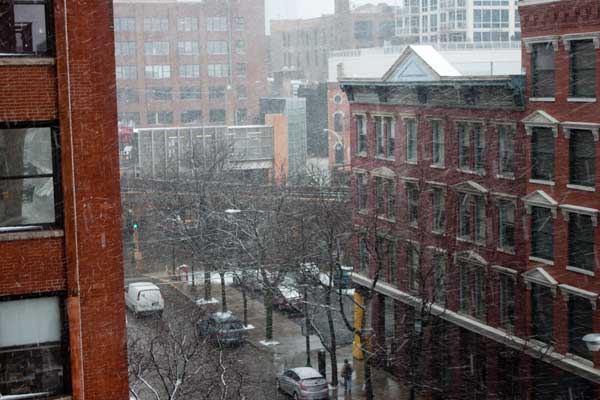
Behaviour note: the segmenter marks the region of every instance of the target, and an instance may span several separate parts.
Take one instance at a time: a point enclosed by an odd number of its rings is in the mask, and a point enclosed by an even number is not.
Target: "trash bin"
[[[326,356],[327,354],[325,350],[321,349],[318,353],[318,370],[321,375],[326,379]]]

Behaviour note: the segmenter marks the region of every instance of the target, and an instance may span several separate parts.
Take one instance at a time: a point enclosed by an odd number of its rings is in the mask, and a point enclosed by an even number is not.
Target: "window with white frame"
[[[418,214],[419,200],[419,190],[417,184],[409,182],[407,182],[406,185],[407,208],[408,220],[410,226],[414,227],[418,226]]]
[[[186,79],[190,79],[199,78],[200,76],[200,65],[198,64],[180,64],[179,67],[179,72],[180,78]]]
[[[225,17],[208,17],[207,20],[207,31],[218,31],[223,32],[228,30],[227,23],[227,18]]]
[[[209,96],[209,100],[221,100],[225,98],[225,93],[226,87],[224,86],[211,86],[210,85],[208,94]]]
[[[208,77],[224,78],[228,76],[229,71],[228,64],[209,64],[208,67]]]
[[[459,157],[458,164],[460,170],[471,171],[484,172],[486,155],[485,131],[483,126],[479,123],[457,122],[458,144]]]
[[[474,204],[474,217],[474,241],[481,244],[485,243],[486,231],[486,204],[485,200],[483,196],[473,196]]]
[[[418,159],[418,150],[417,127],[417,121],[413,118],[405,118],[404,123],[406,134],[406,161],[410,163],[417,163]]]
[[[227,54],[228,52],[228,45],[227,41],[211,41],[213,40],[207,42],[207,50],[208,54],[212,55]]]
[[[553,249],[554,220],[551,208],[531,206],[531,256],[547,260],[553,260],[554,258]]]
[[[165,55],[169,55],[169,42],[163,41],[152,41],[148,42],[144,42],[144,53],[146,56]]]
[[[485,154],[486,149],[485,136],[484,130],[481,124],[473,124],[473,133],[475,148],[475,157],[474,170],[482,173],[485,169],[486,153]]]
[[[532,337],[545,343],[549,344],[554,341],[553,328],[554,298],[553,289],[543,285],[531,283],[531,319],[532,323],[531,328]]]
[[[236,53],[242,55],[246,53],[246,42],[243,40],[236,40],[235,45]]]
[[[387,197],[386,206],[386,214],[388,219],[395,219],[396,215],[396,185],[394,179],[386,179],[386,193]]]
[[[144,32],[164,32],[168,31],[168,17],[144,17],[143,26]]]
[[[592,355],[582,338],[587,334],[594,332],[593,322],[594,318],[594,311],[590,299],[585,297],[573,295],[569,295],[568,300],[568,334],[569,352],[584,358],[591,359]]]
[[[446,280],[447,258],[447,254],[439,251],[435,251],[432,255],[432,264],[434,285],[433,286],[433,299],[435,303],[441,304],[445,304],[447,295],[446,290]]]
[[[238,17],[235,17],[233,21],[234,23],[234,29],[237,31],[244,31],[245,29],[245,18],[242,16]]]
[[[115,41],[115,56],[132,57],[136,55],[136,42],[132,41]]]
[[[117,65],[116,68],[116,79],[119,80],[136,80],[137,78],[137,69],[136,65]]]
[[[145,79],[171,79],[171,65],[162,65],[145,65]]]
[[[498,226],[499,248],[509,252],[514,252],[515,248],[515,204],[511,201],[504,201],[500,200],[497,205],[498,213]]]
[[[236,76],[239,78],[246,78],[247,74],[247,63],[236,63],[236,67],[235,72],[236,70]]]
[[[575,97],[592,98],[596,98],[596,48],[592,39],[587,40],[578,40],[570,42],[570,96]]]
[[[432,231],[438,233],[443,233],[445,229],[446,216],[445,209],[446,208],[445,201],[445,189],[438,187],[434,187],[432,190],[432,210],[433,214],[432,219]]]
[[[366,117],[363,115],[356,115],[356,121],[357,143],[357,153],[362,154],[362,153],[367,154],[367,132]]]
[[[592,217],[593,216],[571,212],[568,212],[568,265],[583,270],[594,272],[594,262],[595,258],[594,249],[594,227]]]
[[[381,216],[385,215],[385,194],[384,179],[381,177],[374,177],[375,187],[376,209],[377,216]]]
[[[531,178],[539,180],[550,181],[554,181],[554,152],[555,140],[553,130],[549,128],[539,127],[534,127],[532,130],[531,149]]]
[[[465,193],[457,193],[458,207],[458,238],[465,240],[470,240],[471,234],[471,211],[470,196]]]
[[[460,169],[467,170],[471,170],[471,155],[470,134],[468,124],[464,123],[459,123],[457,126],[458,135],[459,157],[458,163]]]
[[[538,43],[532,45],[532,91],[533,97],[554,97],[555,93],[555,80],[554,76],[555,72],[555,50],[551,41],[546,43]]]
[[[165,101],[172,100],[172,87],[149,87],[147,90],[146,100],[151,101]]]
[[[196,17],[178,17],[177,20],[177,31],[180,32],[197,32],[199,24],[198,23],[198,18]]]
[[[137,89],[135,88],[131,88],[126,87],[122,88],[118,88],[117,91],[117,101],[120,103],[125,104],[138,103],[139,99],[139,95]]]
[[[368,193],[367,180],[366,174],[360,173],[361,174],[356,173],[356,189],[357,209],[360,211],[367,209]]]
[[[397,267],[398,269],[397,260],[397,243],[393,240],[386,240],[387,248],[387,256],[386,260],[387,274],[387,281],[393,285],[398,286],[398,274]]]
[[[472,265],[468,263],[463,262],[459,263],[460,311],[482,320],[486,320],[486,303],[485,299],[486,293],[486,271],[484,267],[479,265]]]
[[[114,20],[114,31],[117,32],[134,32],[135,30],[135,17],[115,17]]]
[[[514,177],[515,165],[514,142],[514,128],[507,125],[497,125],[498,139],[498,174],[501,176],[510,177]]]
[[[173,124],[173,112],[169,111],[149,111],[147,114],[147,121],[148,125],[162,125]]]
[[[394,125],[394,120],[392,117],[376,116],[374,117],[376,138],[376,156],[381,157],[390,158],[394,157],[395,140]]]
[[[68,394],[70,385],[67,381],[69,364],[69,356],[64,338],[64,313],[62,301],[57,297],[41,297],[6,301],[0,301],[0,376],[0,389],[3,396],[19,398],[39,398],[64,394]]]
[[[570,129],[569,134],[569,183],[576,185],[591,187],[595,187],[595,171],[596,143],[593,134],[590,130]]]
[[[432,142],[432,165],[437,166],[444,166],[445,155],[444,153],[445,149],[445,145],[444,132],[441,120],[431,120]]]
[[[515,320],[515,276],[509,274],[501,273],[499,275],[499,282],[500,286],[499,290],[500,300],[500,305],[499,309],[500,315],[500,327],[510,332],[514,332]]]
[[[415,291],[419,290],[420,284],[419,257],[419,251],[417,247],[412,244],[408,244],[406,248],[407,254],[408,285],[408,289]]]
[[[181,100],[185,100],[200,99],[202,96],[201,86],[182,86],[180,89],[180,98]]]
[[[475,194],[463,193],[457,193],[458,207],[458,238],[462,240],[471,241],[480,244],[484,244],[486,236],[486,200],[484,196]]]
[[[180,41],[177,43],[177,47],[178,55],[183,56],[191,55],[191,56],[200,54],[199,46],[199,42],[197,41]]]

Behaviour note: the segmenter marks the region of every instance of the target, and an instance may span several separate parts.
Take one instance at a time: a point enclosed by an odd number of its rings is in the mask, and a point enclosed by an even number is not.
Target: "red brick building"
[[[0,285],[0,394],[69,399],[126,399],[128,395],[125,318],[122,265],[118,152],[112,21],[112,3],[108,1],[85,3],[71,1],[26,3],[10,1],[0,4],[0,255],[0,273],[3,279]]]
[[[538,103],[524,102],[531,94],[532,75],[507,77],[463,77],[432,49],[419,46],[408,48],[382,79],[343,80],[341,84],[348,97],[352,119],[351,140],[355,224],[362,233],[356,238],[356,284],[367,289],[378,278],[369,322],[374,329],[374,351],[382,366],[391,369],[408,388],[425,393],[427,397],[445,399],[546,399],[550,398],[595,399],[600,381],[599,358],[587,351],[581,337],[599,329],[597,311],[598,286],[593,277],[596,214],[588,143],[598,132],[592,112],[567,114],[568,67],[557,67],[556,99],[545,96]],[[549,161],[550,148],[541,139],[563,140],[555,132],[564,130],[583,136],[584,145],[557,144],[555,165]],[[564,124],[539,108],[561,100],[559,117],[568,118]],[[566,159],[558,164],[562,148],[584,160],[570,168]],[[574,105],[596,107],[589,96],[571,100]],[[556,179],[531,178],[533,173],[556,173]],[[526,44],[545,43],[539,36]],[[524,21],[532,15],[523,7]],[[586,35],[566,37],[586,40]],[[580,130],[589,130],[589,138]],[[577,189],[583,196],[571,194]],[[536,15],[531,22],[543,19]]]
[[[141,127],[194,125],[202,124],[211,125],[244,125],[258,122],[259,98],[267,95],[266,72],[266,40],[264,20],[264,0],[240,0],[176,1],[120,0],[115,2],[115,45],[120,124]]]

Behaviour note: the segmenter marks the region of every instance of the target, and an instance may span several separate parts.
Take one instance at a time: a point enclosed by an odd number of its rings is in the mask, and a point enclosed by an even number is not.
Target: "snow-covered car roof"
[[[294,368],[290,370],[294,372],[300,377],[300,379],[322,378],[324,377],[316,370],[310,367],[297,367],[299,368]]]
[[[220,322],[229,321],[239,321],[238,317],[233,314],[232,312],[228,311],[226,312],[216,312],[211,314],[211,317]]]
[[[295,289],[291,287],[283,285],[280,285],[278,288],[282,296],[283,296],[287,299],[293,299],[300,298],[302,297],[299,292]]]

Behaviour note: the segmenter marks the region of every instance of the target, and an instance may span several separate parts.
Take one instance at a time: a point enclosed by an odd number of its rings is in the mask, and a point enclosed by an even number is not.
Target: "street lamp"
[[[346,165],[350,159],[346,155],[346,149],[344,145],[343,137],[337,132],[328,128],[323,128],[323,132],[327,134],[333,134],[336,139],[336,144],[334,150],[335,154],[334,155],[334,163],[337,164]],[[341,149],[341,153],[342,159],[339,163],[337,155],[338,153],[338,149]]]

